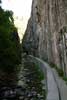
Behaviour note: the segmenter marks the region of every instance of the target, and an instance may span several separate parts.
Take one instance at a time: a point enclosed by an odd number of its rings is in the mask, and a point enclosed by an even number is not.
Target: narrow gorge
[[[21,0],[0,0],[0,100],[67,100],[67,0]],[[11,5],[11,11],[9,9],[3,8],[2,2],[3,4],[4,2],[5,1],[5,7],[8,3],[8,5]],[[31,14],[29,20],[28,19],[29,15],[29,9],[27,9],[30,4],[32,3],[31,9]],[[26,24],[27,26],[27,27],[24,35],[22,41],[21,39],[24,32],[23,31]],[[18,13],[18,16],[15,15],[15,17],[14,19],[14,14]],[[27,22],[27,21],[28,20],[28,25],[26,22]],[[19,4],[19,8],[18,6]],[[14,10],[13,8],[14,6]],[[22,16],[23,14],[23,18]],[[20,35],[20,39],[19,37]]]

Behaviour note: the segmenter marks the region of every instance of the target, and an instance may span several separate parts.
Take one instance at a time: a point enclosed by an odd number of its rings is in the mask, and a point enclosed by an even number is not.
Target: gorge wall
[[[57,66],[62,68],[65,73],[67,72],[66,69],[67,71],[67,33],[66,35],[67,31],[67,0],[33,0],[32,5],[31,17],[30,18],[28,22],[27,28],[23,39],[23,50],[24,50],[29,54],[33,54],[31,55],[37,56],[43,59],[48,61],[49,62],[56,64]]]

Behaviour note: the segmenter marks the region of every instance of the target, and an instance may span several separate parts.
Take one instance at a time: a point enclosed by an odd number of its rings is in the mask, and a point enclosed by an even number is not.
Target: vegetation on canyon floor
[[[25,78],[26,87],[28,91],[28,93],[29,91],[31,96],[32,94],[32,99],[37,100],[41,100],[41,99],[45,100],[46,96],[46,88],[45,84],[42,83],[42,82],[45,78],[43,73],[40,69],[38,64],[33,61],[33,60],[26,56],[24,60],[24,64],[23,62],[24,67],[23,71],[24,75],[23,75]]]
[[[58,74],[66,83],[67,85],[67,78],[62,69],[57,67],[55,64],[51,63],[49,63],[52,68],[55,68]]]

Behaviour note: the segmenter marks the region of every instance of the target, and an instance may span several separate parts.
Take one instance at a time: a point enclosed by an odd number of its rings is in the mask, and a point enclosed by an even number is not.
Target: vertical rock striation
[[[66,70],[66,67],[64,66],[67,66],[66,61],[67,60],[66,53],[67,55],[66,50],[66,41],[67,35],[65,35],[67,31],[67,0],[33,0],[32,5],[31,17],[30,17],[27,27],[23,40],[23,48],[27,50],[26,51],[30,54],[34,54],[32,55],[38,56],[43,59],[48,61],[49,62],[56,64],[58,67],[62,66],[63,70]]]

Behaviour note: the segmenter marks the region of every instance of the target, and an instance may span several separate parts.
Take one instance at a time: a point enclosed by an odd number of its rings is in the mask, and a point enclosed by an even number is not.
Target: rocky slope
[[[27,52],[29,54],[33,54],[34,56],[38,56],[43,59],[45,60],[49,60],[47,61],[55,64],[59,67],[61,66],[63,70],[65,73],[66,75],[67,66],[66,59],[67,61],[66,51],[67,43],[66,39],[67,41],[67,33],[66,35],[67,29],[67,18],[66,20],[67,16],[67,0],[33,0],[32,5],[31,17],[30,17],[27,27],[23,40],[23,50]]]

